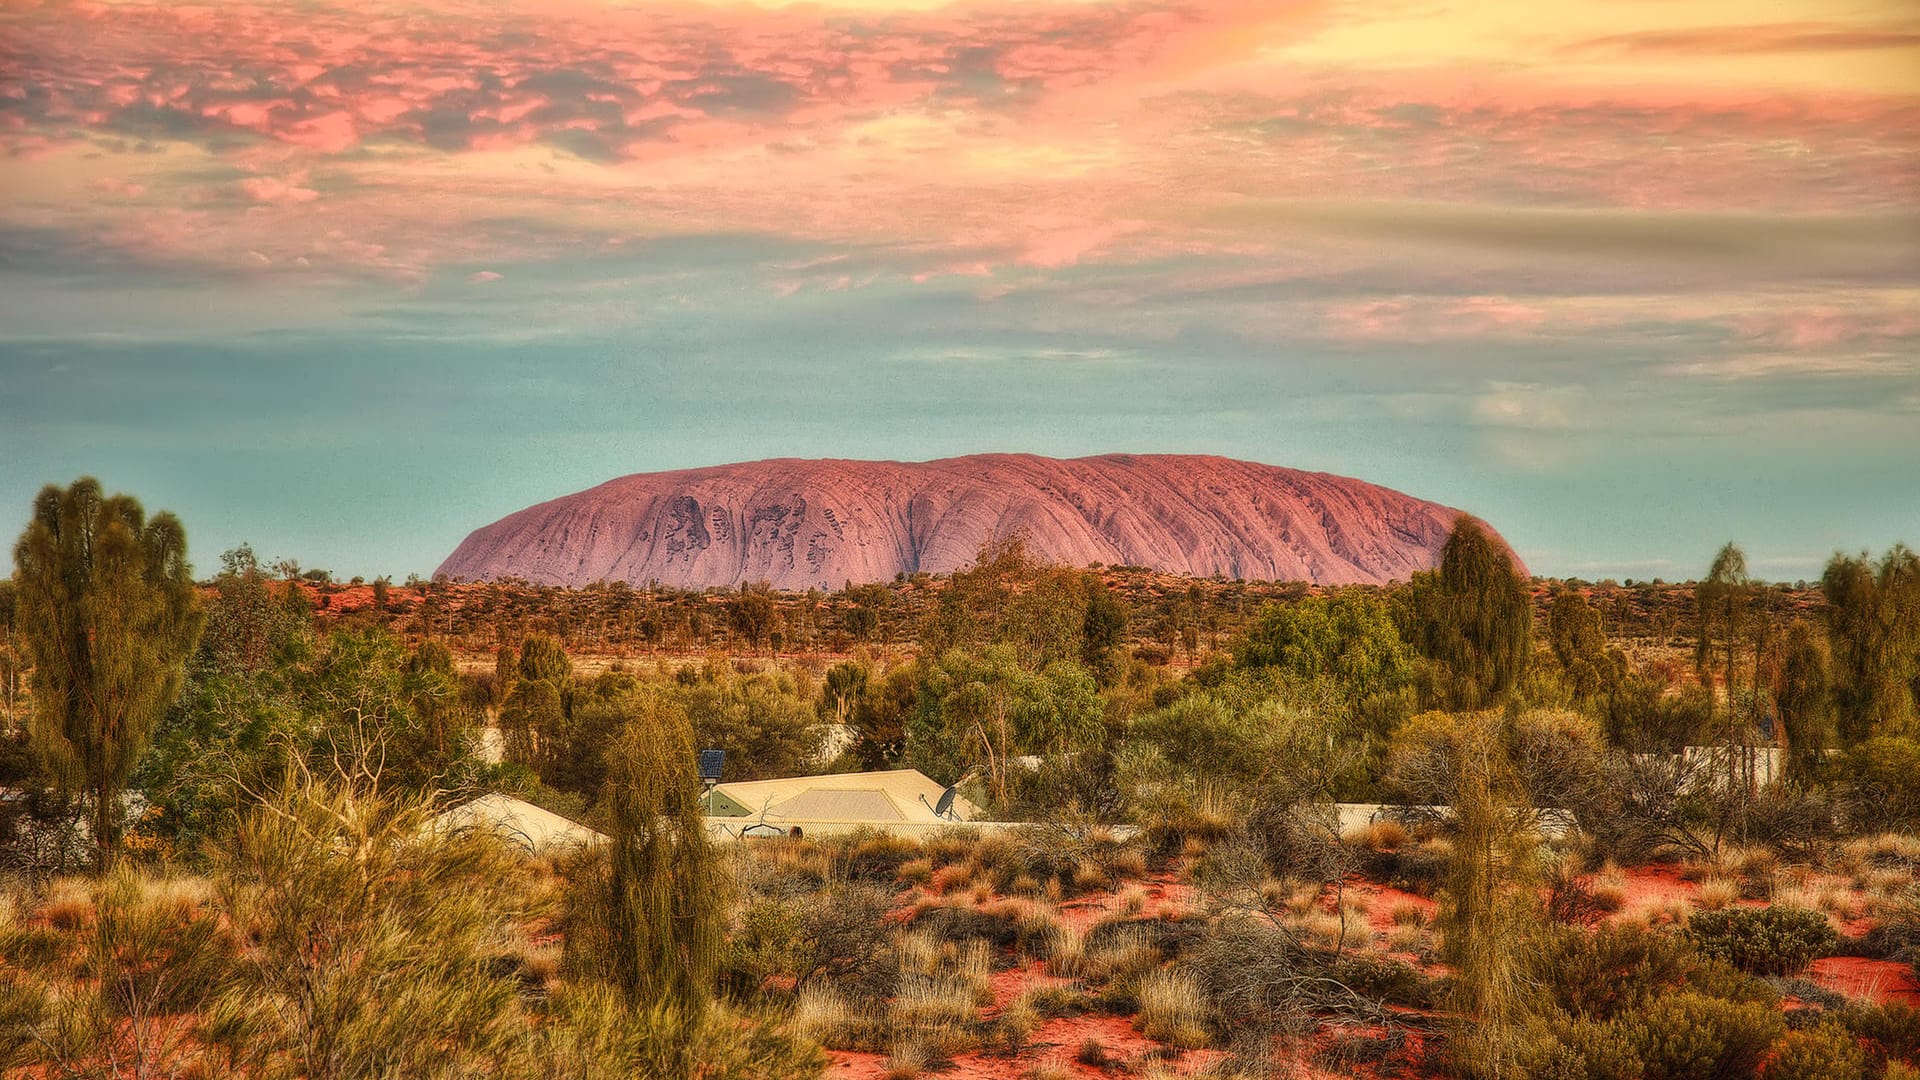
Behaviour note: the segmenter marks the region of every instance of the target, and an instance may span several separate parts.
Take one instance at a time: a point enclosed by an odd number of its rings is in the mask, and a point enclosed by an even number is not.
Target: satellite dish
[[[959,820],[953,809],[957,789],[957,785],[945,789],[936,804],[929,804],[924,795],[919,796],[921,803],[929,807],[938,818],[951,821]]]

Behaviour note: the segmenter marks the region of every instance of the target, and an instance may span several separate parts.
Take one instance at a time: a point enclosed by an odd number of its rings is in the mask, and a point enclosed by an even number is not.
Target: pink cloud
[[[1539,306],[1517,302],[1505,297],[1479,296],[1460,298],[1404,296],[1396,298],[1333,304],[1324,309],[1321,325],[1330,336],[1355,340],[1414,341],[1520,336],[1540,327],[1548,321],[1548,313]]]
[[[239,187],[244,195],[253,202],[265,204],[297,204],[311,202],[319,198],[319,193],[313,189],[305,186],[305,177],[285,178],[259,176],[240,180]]]

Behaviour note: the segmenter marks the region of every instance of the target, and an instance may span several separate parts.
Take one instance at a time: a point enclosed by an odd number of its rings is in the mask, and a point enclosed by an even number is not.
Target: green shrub
[[[1761,909],[1729,908],[1714,912],[1697,912],[1689,922],[1687,933],[1702,954],[1723,960],[1744,972],[1759,975],[1793,975],[1804,969],[1811,961],[1829,952],[1838,938],[1824,914],[1799,908],[1770,907]]]
[[[1557,1006],[1576,1017],[1603,1021],[1630,1010],[1682,983],[1690,961],[1683,943],[1671,936],[1630,924],[1619,926],[1602,926],[1591,932],[1570,928],[1554,933],[1541,945],[1535,965],[1536,977]]]
[[[1759,1004],[1733,1002],[1682,992],[1658,1000],[1639,1012],[1613,1021],[1642,1066],[1642,1080],[1743,1080],[1754,1075],[1769,1047],[1785,1032],[1785,1023],[1777,1010]]]
[[[1877,1059],[1920,1065],[1920,1008],[1898,1003],[1889,1003],[1881,1005],[1854,1004],[1841,1011],[1838,1018],[1847,1029],[1866,1041]]]
[[[1581,1020],[1568,1022],[1534,1022],[1522,1035],[1514,1058],[1521,1074],[1533,1080],[1639,1080],[1643,1070],[1639,1058],[1622,1025]]]
[[[1868,1057],[1853,1034],[1837,1024],[1825,1023],[1806,1030],[1790,1032],[1777,1043],[1762,1072],[1766,1080],[1860,1080],[1867,1075]]]
[[[1765,979],[1744,973],[1723,960],[1709,957],[1699,961],[1687,974],[1685,986],[1699,995],[1733,1002],[1761,1005],[1771,1009],[1780,1007],[1780,992]]]

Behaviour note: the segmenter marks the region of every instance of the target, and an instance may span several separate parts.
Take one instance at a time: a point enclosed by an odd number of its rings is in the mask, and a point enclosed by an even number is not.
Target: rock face
[[[573,586],[617,580],[697,589],[763,581],[784,589],[834,589],[920,571],[944,573],[965,567],[991,538],[1020,533],[1035,556],[1074,567],[1095,563],[1141,565],[1163,572],[1260,580],[1305,580],[1323,584],[1384,583],[1433,567],[1458,511],[1362,481],[1224,458],[1192,455],[1109,455],[1067,460],[993,453],[924,462],[783,459],[627,476],[517,512],[471,533],[436,572],[460,581],[508,577]]]

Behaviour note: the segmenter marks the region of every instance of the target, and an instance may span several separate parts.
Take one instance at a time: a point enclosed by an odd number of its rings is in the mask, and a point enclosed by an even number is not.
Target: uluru
[[[919,572],[946,573],[965,567],[991,539],[1020,534],[1034,556],[1065,565],[1118,564],[1204,577],[1384,584],[1432,567],[1460,511],[1355,479],[1214,456],[1112,454],[1068,460],[1021,454],[981,454],[921,462],[781,459],[631,475],[524,509],[472,532],[435,572],[456,581],[513,578],[568,587],[615,580],[690,588],[728,587],[760,581],[782,589],[836,588]]]

